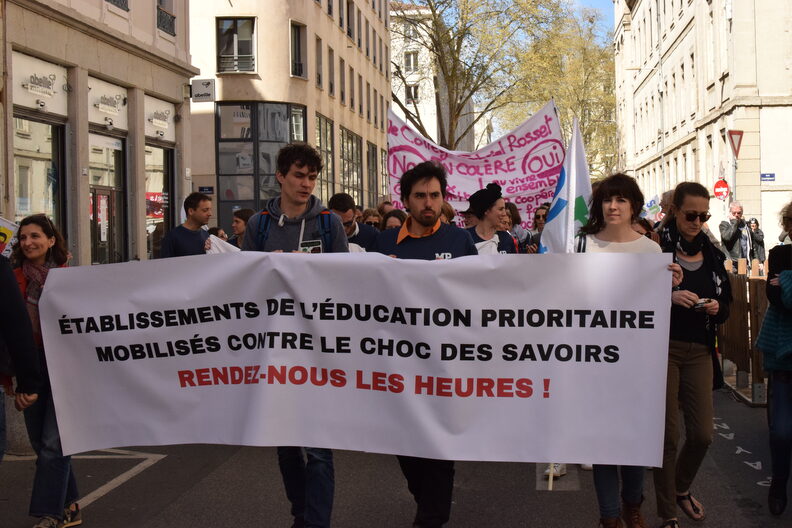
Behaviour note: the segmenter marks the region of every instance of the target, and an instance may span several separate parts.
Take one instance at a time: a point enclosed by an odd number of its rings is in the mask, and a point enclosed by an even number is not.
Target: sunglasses
[[[546,219],[546,215],[538,215],[538,214],[534,216],[535,220],[538,219]]]
[[[354,225],[355,223],[355,221],[354,220],[350,220],[350,221],[342,223],[344,227],[350,227]]]
[[[707,212],[702,213],[690,212],[684,212],[683,214],[685,219],[690,222],[695,221],[697,217],[700,221],[702,223],[706,222],[712,216]]]
[[[375,226],[379,225],[379,222],[373,221],[366,221],[365,223],[366,225]]]

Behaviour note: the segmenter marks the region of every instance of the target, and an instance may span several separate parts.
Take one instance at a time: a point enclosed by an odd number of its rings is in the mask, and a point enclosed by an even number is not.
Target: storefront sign
[[[175,142],[176,138],[174,118],[175,114],[175,105],[171,103],[149,96],[145,96],[144,101],[144,109],[146,117],[145,128],[145,135],[148,137],[170,142]]]
[[[194,102],[210,102],[215,101],[215,79],[195,79],[191,81],[192,101]]]
[[[670,254],[555,254],[526,257],[507,255],[477,256],[441,261],[401,260],[371,253],[311,255],[241,252],[51,270],[40,305],[44,340],[63,449],[66,454],[120,446],[207,443],[239,445],[302,445],[456,460],[590,463],[659,466],[662,460],[670,306]],[[244,281],[207,281],[207,270],[222,270],[228,277],[245,277]],[[361,289],[362,276],[373,286]]]
[[[33,109],[39,112],[64,116],[67,115],[67,73],[66,68],[17,52],[12,52],[13,90],[13,105]]]
[[[57,77],[55,74],[51,74],[45,77],[34,74],[31,74],[27,83],[23,83],[23,87],[33,94],[40,95],[47,97],[51,97],[55,94],[54,83]]]
[[[90,76],[88,82],[89,89],[88,94],[89,101],[88,116],[90,122],[112,129],[128,130],[128,120],[127,89]]]
[[[167,110],[163,111],[154,111],[148,121],[154,126],[158,128],[167,129],[169,126],[168,120],[170,112]]]
[[[99,111],[109,114],[114,115],[118,115],[120,111],[121,101],[121,95],[112,96],[108,96],[104,95],[100,97],[99,102],[95,104],[95,107],[99,109]]]

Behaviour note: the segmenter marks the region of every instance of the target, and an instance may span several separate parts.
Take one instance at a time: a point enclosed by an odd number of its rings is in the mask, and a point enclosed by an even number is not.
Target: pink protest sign
[[[442,164],[448,172],[448,191],[447,200],[458,212],[468,209],[467,199],[475,192],[491,182],[497,182],[502,188],[504,198],[517,206],[523,220],[523,228],[533,228],[533,213],[540,203],[551,201],[555,187],[563,162],[565,152],[560,128],[554,104],[550,102],[524,123],[494,142],[474,152],[449,151],[433,143],[422,136],[392,112],[389,112],[388,143],[389,147],[388,164],[391,197],[396,207],[401,208],[399,181],[404,172],[423,161],[434,160]]]

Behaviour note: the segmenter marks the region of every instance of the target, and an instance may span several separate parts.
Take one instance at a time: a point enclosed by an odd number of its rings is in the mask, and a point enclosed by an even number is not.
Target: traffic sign
[[[743,130],[728,130],[727,133],[734,157],[738,159],[741,144],[743,136]]]
[[[718,180],[714,186],[714,196],[721,200],[726,200],[729,195],[729,188],[728,183],[724,180]]]

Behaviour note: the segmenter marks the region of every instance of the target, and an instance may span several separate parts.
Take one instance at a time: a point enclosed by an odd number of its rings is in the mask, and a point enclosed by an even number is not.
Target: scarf
[[[727,273],[723,264],[723,255],[711,242],[704,232],[700,231],[692,241],[687,241],[679,232],[674,219],[670,218],[660,230],[660,245],[664,252],[674,253],[674,262],[678,261],[676,255],[677,251],[689,256],[693,256],[701,252],[704,259],[704,265],[712,274],[712,280],[715,287],[716,295],[721,301],[721,297],[727,302],[731,302],[731,289]]]
[[[41,331],[38,303],[48,274],[48,270],[58,266],[50,260],[46,261],[43,265],[37,265],[28,260],[24,260],[22,264],[22,271],[28,282],[26,292],[26,306],[33,328],[34,340],[39,347],[43,346],[43,341]]]

